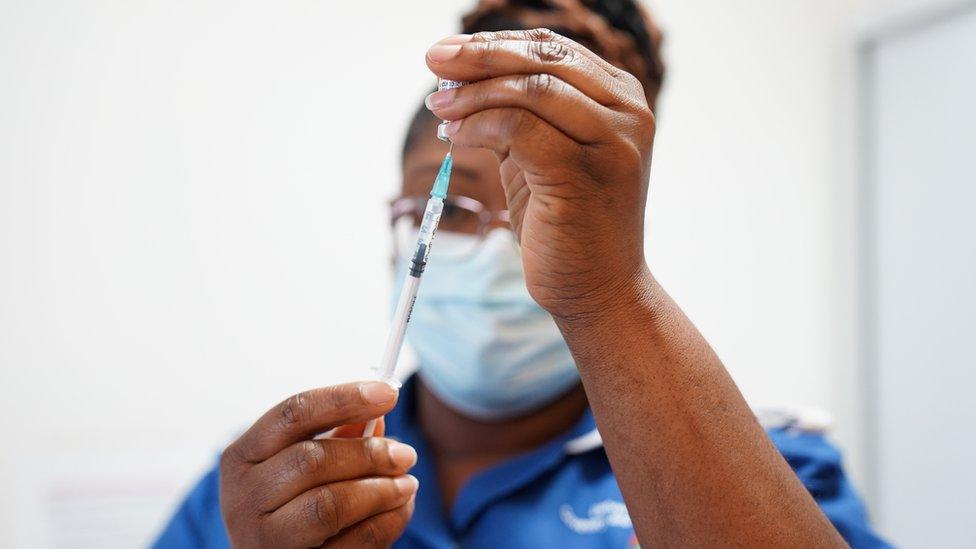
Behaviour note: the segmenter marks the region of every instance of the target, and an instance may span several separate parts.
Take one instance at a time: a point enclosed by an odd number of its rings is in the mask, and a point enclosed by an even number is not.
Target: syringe
[[[411,257],[409,266],[393,317],[393,323],[386,344],[382,360],[376,370],[379,379],[400,386],[395,377],[395,370],[407,327],[419,287],[421,278],[426,266],[432,243],[443,209],[448,189],[453,163],[453,143],[442,163],[435,179],[420,227],[416,247]],[[370,437],[374,435],[377,419],[372,419],[365,425],[363,436]]]

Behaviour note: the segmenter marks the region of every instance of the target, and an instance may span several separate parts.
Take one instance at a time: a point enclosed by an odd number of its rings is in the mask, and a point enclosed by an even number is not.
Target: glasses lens
[[[462,261],[468,259],[475,254],[483,241],[483,237],[477,235],[443,230],[439,228],[434,239],[430,252],[429,260],[436,262],[441,261]],[[406,261],[415,251],[417,243],[418,229],[406,216],[394,222],[394,249],[397,262]]]
[[[393,226],[394,251],[397,258],[405,258],[411,254],[416,245],[418,233],[418,229],[411,215],[405,215],[395,220]]]
[[[435,261],[458,261],[467,259],[475,253],[483,240],[481,236],[444,230],[439,228],[432,244],[429,259]],[[394,248],[397,261],[406,261],[414,253],[417,244],[418,228],[407,215],[397,220],[393,225],[394,241]]]
[[[450,197],[445,200],[443,211],[439,224],[439,229],[450,232],[477,235],[481,228],[481,220],[479,212],[473,210],[457,201],[453,200]]]
[[[430,257],[435,261],[463,261],[473,256],[483,242],[483,236],[465,233],[442,230],[438,230],[435,238],[432,244]]]
[[[478,203],[470,199],[448,197],[445,201],[436,236],[429,255],[435,261],[467,259],[476,252],[483,240],[483,223]],[[408,257],[415,252],[417,235],[426,205],[426,199],[403,198],[394,203],[394,248],[398,260]]]

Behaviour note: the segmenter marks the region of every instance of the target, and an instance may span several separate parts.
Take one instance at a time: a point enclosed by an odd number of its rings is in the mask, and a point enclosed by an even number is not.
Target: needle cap
[[[442,199],[446,198],[448,190],[453,163],[453,159],[451,153],[448,153],[444,159],[437,175],[430,196]]]

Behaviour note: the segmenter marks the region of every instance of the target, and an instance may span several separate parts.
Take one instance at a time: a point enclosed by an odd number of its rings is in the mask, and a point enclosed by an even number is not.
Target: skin
[[[312,390],[292,396],[269,410],[223,452],[220,464],[220,495],[221,509],[232,547],[385,547],[396,541],[412,514],[418,483],[416,478],[405,474],[416,462],[416,452],[408,446],[383,438],[383,423],[378,424],[377,438],[359,439],[366,421],[386,414],[394,407],[398,396],[394,388],[382,381],[340,385]],[[329,439],[315,440],[315,435],[336,428]]]
[[[461,415],[442,402],[422,385],[418,397],[419,420],[425,440],[434,459],[441,499],[445,509],[450,509],[462,487],[475,475],[507,460],[532,450],[565,432],[577,422],[587,407],[585,394],[580,384],[563,397],[525,417],[503,422],[483,423]]]
[[[559,400],[522,418],[499,424],[478,423],[452,410],[421,385],[417,410],[440,475],[443,502],[450,505],[459,489],[473,474],[551,439],[576,421],[589,401],[642,546],[845,546],[843,541],[762,430],[716,354],[652,276],[643,254],[644,215],[655,124],[640,83],[579,45],[550,32],[537,30],[449,37],[429,49],[428,67],[440,77],[474,82],[462,89],[433,93],[426,102],[438,118],[455,121],[447,129],[456,145],[452,191],[474,197],[493,209],[509,209],[520,244],[528,291],[556,320],[579,366],[582,383]],[[297,395],[271,409],[225,451],[221,462],[221,507],[232,543],[241,547],[386,547],[400,536],[412,513],[417,480],[405,474],[417,459],[414,450],[383,438],[359,439],[363,422],[390,412],[397,393],[386,384],[364,382],[318,389]],[[419,144],[404,160],[404,194],[426,194],[445,147],[432,141]],[[338,427],[331,439],[311,440],[316,434]]]
[[[383,438],[382,421],[376,439],[360,439],[365,420],[388,413],[395,404],[397,393],[386,384],[355,383],[305,392],[294,396],[272,408],[224,452],[221,461],[221,507],[230,537],[234,547],[384,547],[398,539],[412,514],[416,480],[404,474],[416,463],[416,452],[407,445]],[[499,423],[482,423],[457,413],[419,383],[418,406],[419,420],[437,469],[442,503],[449,508],[463,485],[477,473],[538,446],[566,431],[578,420],[588,405],[582,386],[578,385],[554,402],[526,416]],[[495,157],[491,152],[479,149],[456,150],[451,193],[470,196],[495,211],[507,208]],[[425,196],[444,156],[446,145],[435,138],[436,122],[430,122],[430,138],[418,141],[403,161],[403,195]],[[337,427],[330,439],[312,441],[313,436]],[[364,395],[379,395],[372,405]]]
[[[472,476],[508,459],[531,450],[562,434],[578,421],[587,407],[586,396],[581,385],[576,386],[554,402],[523,417],[500,422],[485,423],[466,417],[438,399],[421,382],[417,397],[419,423],[429,450],[434,458],[441,499],[445,508],[451,508],[459,491]],[[493,211],[508,209],[499,173],[499,162],[491,151],[475,148],[455,148],[451,187],[451,194],[474,198]],[[418,140],[404,157],[402,193],[406,196],[426,196],[447,150],[447,145],[435,137],[438,120],[432,118],[429,127],[428,138]],[[511,229],[509,224],[497,221],[491,227]]]
[[[544,29],[449,37],[427,51],[427,66],[441,78],[474,82],[460,89],[437,92],[427,99],[435,115],[453,121],[446,131],[456,145],[484,148],[495,152],[513,226],[520,240],[527,287],[534,299],[553,315],[575,358],[607,452],[642,546],[845,546],[840,537],[765,434],[716,354],[651,274],[643,253],[644,217],[655,122],[638,80],[575,43]]]

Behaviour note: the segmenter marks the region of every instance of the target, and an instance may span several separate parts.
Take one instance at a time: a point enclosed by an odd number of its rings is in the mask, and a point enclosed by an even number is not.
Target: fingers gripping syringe
[[[434,236],[444,208],[444,200],[447,194],[453,163],[452,146],[444,159],[435,180],[420,227],[416,247],[411,257],[407,274],[395,310],[392,325],[381,362],[376,371],[381,380],[398,385],[395,375],[395,369],[422,276],[426,266]],[[362,436],[369,437],[374,436],[377,420],[373,419],[367,423]]]

